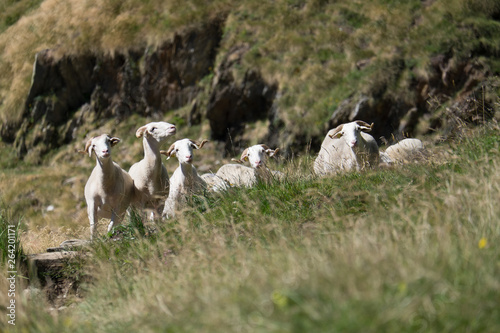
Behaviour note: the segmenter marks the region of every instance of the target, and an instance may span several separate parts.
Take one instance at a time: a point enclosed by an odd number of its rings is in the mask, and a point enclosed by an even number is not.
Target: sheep
[[[121,141],[118,137],[110,137],[107,133],[102,135],[89,139],[84,149],[83,153],[88,153],[90,158],[94,153],[96,157],[96,164],[85,186],[84,193],[87,205],[87,209],[90,226],[90,239],[92,240],[96,232],[95,228],[99,218],[109,218],[111,220],[108,226],[108,232],[112,230],[113,225],[118,224],[121,220],[129,205],[134,195],[134,183],[130,175],[116,163],[112,161],[111,154],[111,148]]]
[[[402,140],[395,144],[388,147],[384,152],[380,151],[380,157],[382,161],[388,164],[398,163],[402,163],[422,157],[424,154],[424,147],[422,141],[418,139],[412,138],[408,138]]]
[[[166,155],[168,160],[172,156],[176,156],[179,162],[179,167],[175,170],[170,179],[170,184],[169,193],[164,206],[162,217],[167,218],[171,218],[175,217],[175,213],[186,196],[206,189],[207,184],[198,174],[196,168],[192,165],[193,157],[193,149],[201,149],[204,145],[208,141],[204,140],[199,143],[190,139],[182,139],[173,143],[167,151],[161,151],[161,154]]]
[[[237,164],[226,164],[221,166],[217,172],[214,176],[218,179],[221,179],[229,184],[229,186],[242,186],[251,187],[255,185],[258,181],[256,170],[252,168],[243,165]]]
[[[249,162],[251,167],[247,167],[239,164],[227,164],[222,166],[215,175],[225,180],[234,186],[243,186],[250,187],[256,184],[258,180],[263,180],[267,181],[273,178],[282,178],[284,174],[278,171],[270,170],[267,166],[267,157],[275,157],[280,148],[270,149],[266,144],[258,144],[247,148],[243,151],[239,160],[234,159],[232,160],[240,163]]]
[[[327,134],[323,142],[319,153],[314,163],[314,172],[319,176],[351,170],[359,170],[366,167],[374,167],[378,166],[380,159],[378,146],[374,138],[365,132],[371,131],[373,124],[370,125],[363,121],[358,121],[342,124],[331,130]]]
[[[228,182],[224,179],[218,176],[213,173],[206,173],[199,176],[205,181],[207,185],[207,189],[212,192],[219,192],[230,189],[230,183]]]
[[[176,129],[175,125],[165,122],[152,122],[137,129],[136,134],[137,139],[143,137],[144,158],[130,167],[129,173],[133,180],[136,188],[136,198],[134,198],[134,205],[138,207],[152,209],[152,218],[161,212],[161,207],[168,193],[169,187],[169,176],[166,169],[161,160],[160,147],[168,138],[176,133]]]

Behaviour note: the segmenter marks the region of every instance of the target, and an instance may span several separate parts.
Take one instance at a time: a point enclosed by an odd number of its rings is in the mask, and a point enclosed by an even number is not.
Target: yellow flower
[[[288,304],[288,297],[281,292],[276,290],[272,293],[271,298],[273,302],[277,307],[282,308],[286,307]]]
[[[478,245],[479,249],[482,249],[486,247],[487,243],[486,237],[485,239],[484,237],[480,239]]]

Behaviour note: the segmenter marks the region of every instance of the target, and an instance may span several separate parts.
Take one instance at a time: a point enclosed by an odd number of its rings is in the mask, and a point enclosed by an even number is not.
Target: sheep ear
[[[163,154],[167,156],[167,160],[170,159],[171,156],[175,156],[175,143],[171,145],[168,150],[164,153]],[[161,153],[165,151],[161,151],[160,153]]]
[[[279,152],[279,148],[274,149],[276,150],[268,149],[265,150],[265,151],[269,157],[274,157]]]
[[[246,148],[242,153],[240,160],[243,161],[247,161],[248,159],[248,148]]]
[[[373,122],[370,126],[367,122],[361,121],[357,120],[359,121],[355,121],[357,125],[358,125],[360,130],[364,132],[369,132],[371,131],[374,124]]]
[[[111,147],[115,146],[117,144],[122,140],[116,137],[111,137],[113,138],[110,138]]]
[[[145,130],[146,132],[147,126],[147,125],[140,127],[136,132],[136,136],[137,138],[141,138],[144,134]]]
[[[335,128],[336,129],[331,130],[328,134],[329,137],[333,139],[334,138],[340,138],[343,134],[342,135],[343,124],[340,125]]]
[[[90,139],[89,139],[86,144],[84,149],[83,153],[88,153],[90,158],[91,157],[92,157],[93,148],[92,150],[91,147],[92,141],[94,137]]]
[[[201,149],[205,144],[206,142],[207,144],[208,140],[203,140],[199,143],[195,141],[191,140],[190,139],[191,145],[192,147],[196,149]]]

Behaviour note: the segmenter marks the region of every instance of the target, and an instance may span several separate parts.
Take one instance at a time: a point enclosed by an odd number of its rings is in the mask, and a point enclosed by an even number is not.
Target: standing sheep
[[[359,170],[366,167],[373,167],[378,166],[380,159],[378,146],[374,138],[365,132],[371,131],[373,124],[370,125],[363,121],[356,121],[340,125],[334,129],[330,130],[322,143],[320,151],[314,163],[314,171],[319,176],[323,176],[329,174],[334,174],[343,171],[354,170]]]
[[[179,204],[183,202],[188,195],[201,191],[206,188],[206,183],[198,174],[196,168],[192,165],[193,157],[193,149],[201,149],[207,141],[205,140],[199,143],[189,139],[182,139],[173,143],[167,151],[161,151],[161,153],[167,156],[167,159],[172,156],[176,156],[179,162],[179,166],[174,172],[170,179],[170,185],[168,197],[166,199],[162,216],[166,218],[170,218],[175,217],[175,213],[179,208]]]
[[[99,136],[91,138],[86,144],[84,153],[88,153],[90,158],[94,153],[96,157],[96,164],[85,186],[84,193],[87,205],[87,209],[90,226],[90,237],[92,241],[96,231],[95,228],[99,218],[109,218],[111,220],[108,226],[108,232],[112,230],[113,225],[118,224],[122,219],[125,212],[129,205],[134,194],[134,186],[133,181],[129,174],[111,159],[111,148],[121,141],[119,138],[111,137],[105,133]]]
[[[152,122],[137,129],[136,134],[137,139],[143,137],[144,158],[131,166],[129,173],[133,180],[136,188],[136,197],[133,204],[142,209],[145,208],[152,209],[152,217],[161,213],[161,208],[169,189],[169,177],[166,169],[161,160],[160,147],[168,138],[176,133],[176,129],[175,125],[165,122]]]

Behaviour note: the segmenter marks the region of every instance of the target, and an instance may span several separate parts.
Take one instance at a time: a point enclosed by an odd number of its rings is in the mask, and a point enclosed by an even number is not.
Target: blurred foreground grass
[[[93,255],[78,269],[92,276],[92,281],[84,285],[84,299],[69,300],[67,309],[49,312],[47,303],[39,296],[26,300],[19,296],[17,328],[25,328],[31,332],[115,332],[119,331],[164,332],[328,332],[336,331],[391,332],[495,332],[500,330],[500,253],[498,243],[500,232],[500,136],[498,128],[481,130],[457,140],[431,156],[428,162],[385,169],[318,179],[308,171],[311,159],[307,157],[289,162],[288,178],[280,183],[269,185],[263,184],[251,189],[237,189],[223,196],[195,197],[191,207],[177,219],[146,225],[146,229],[137,228],[137,217],[121,228],[121,240],[112,241],[104,239],[93,244],[90,251]],[[0,304],[6,304],[6,295],[1,294]]]

